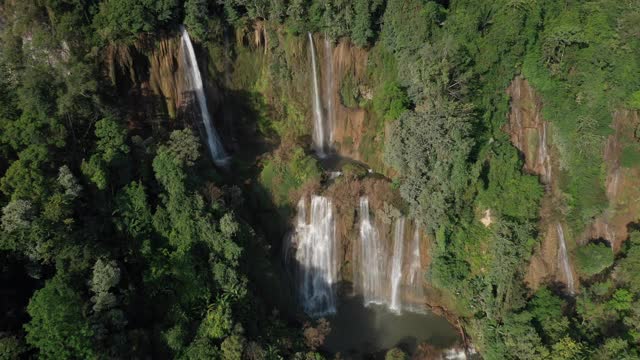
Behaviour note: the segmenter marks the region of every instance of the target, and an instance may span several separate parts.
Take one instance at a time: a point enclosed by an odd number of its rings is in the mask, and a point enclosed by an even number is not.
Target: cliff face
[[[108,77],[122,98],[127,99],[128,115],[128,121],[131,128],[153,128],[154,124],[168,118],[172,120],[193,123],[199,130],[200,124],[191,106],[196,101],[195,96],[191,92],[185,76],[185,58],[180,36],[165,34],[157,38],[141,38],[131,45],[120,45],[114,44],[104,49],[104,63],[103,67]],[[220,105],[222,98],[222,93],[215,81],[205,81],[209,108],[215,111]],[[208,63],[207,58],[198,61]],[[207,69],[205,65],[200,69]],[[221,121],[214,119],[216,123]]]
[[[557,281],[568,285],[570,281],[561,266],[559,234],[558,226],[562,226],[565,217],[562,212],[563,198],[556,176],[558,172],[558,159],[554,158],[557,153],[552,141],[552,133],[549,123],[542,118],[542,102],[526,79],[517,76],[507,90],[507,94],[511,97],[511,109],[509,115],[509,120],[504,129],[509,135],[513,144],[520,150],[524,158],[523,170],[528,173],[539,176],[541,181],[545,186],[545,193],[541,202],[540,219],[539,225],[541,241],[535,250],[530,262],[525,281],[534,289],[544,282],[549,281]],[[569,252],[569,259],[574,242],[565,225],[563,233]],[[573,279],[577,277],[572,267]]]
[[[364,109],[356,108],[350,108],[344,105],[340,93],[341,87],[348,78],[352,81],[360,82],[364,81],[366,74],[367,52],[354,46],[346,40],[341,41],[335,45],[323,39],[317,39],[316,44],[324,44],[321,54],[324,59],[321,75],[323,79],[322,84],[323,92],[326,96],[325,103],[330,105],[325,107],[327,116],[332,125],[333,141],[334,150],[340,155],[364,162],[360,149],[362,142],[362,136],[365,132],[367,113]]]
[[[636,142],[634,133],[640,124],[640,115],[636,112],[625,110],[618,110],[613,115],[613,134],[608,137],[604,150],[604,156],[607,172],[605,183],[609,206],[585,231],[580,237],[580,242],[585,243],[592,239],[604,239],[610,243],[614,252],[619,251],[624,240],[628,239],[628,227],[630,223],[638,221],[640,214],[640,203],[636,200],[640,198],[640,187],[638,183],[640,178],[640,167],[622,167],[621,160],[624,144],[630,142]]]
[[[530,286],[535,289],[543,282],[551,280],[567,283],[567,276],[563,273],[559,257],[559,234],[557,226],[564,222],[564,196],[559,187],[557,176],[559,172],[557,149],[553,145],[553,136],[550,126],[541,118],[542,102],[525,79],[516,77],[506,92],[511,96],[511,110],[509,116],[509,122],[505,127],[514,145],[522,152],[525,162],[523,169],[527,172],[539,176],[546,190],[542,200],[539,225],[541,240],[531,259],[526,278]],[[612,125],[613,133],[609,136],[603,149],[607,174],[605,182],[609,204],[607,209],[593,220],[582,233],[571,234],[565,226],[564,230],[570,259],[573,248],[597,239],[609,241],[614,252],[619,251],[623,241],[628,238],[628,226],[639,219],[640,211],[640,204],[636,201],[640,196],[638,181],[640,177],[640,167],[622,167],[621,160],[624,144],[637,141],[633,134],[640,124],[640,118],[637,112],[619,110],[614,113]],[[575,279],[577,274],[572,270]]]

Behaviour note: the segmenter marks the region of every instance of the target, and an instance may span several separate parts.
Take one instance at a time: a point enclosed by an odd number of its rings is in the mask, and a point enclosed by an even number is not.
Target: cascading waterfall
[[[398,313],[401,311],[401,303],[399,290],[402,277],[402,273],[404,249],[404,233],[405,219],[401,217],[396,220],[394,231],[394,249],[392,261],[391,284],[391,300],[389,308],[391,310]]]
[[[556,226],[558,236],[559,244],[559,260],[562,266],[562,269],[565,275],[567,282],[567,286],[569,293],[573,295],[575,291],[574,286],[574,280],[569,261],[566,246],[563,228],[559,222]]]
[[[324,44],[325,48],[324,67],[324,72],[323,74],[325,83],[324,90],[324,96],[326,103],[326,115],[327,127],[329,134],[329,145],[333,144],[333,129],[335,125],[334,103],[333,98],[334,80],[333,57],[332,45],[329,37],[325,35]]]
[[[321,98],[320,97],[320,88],[317,69],[316,58],[316,52],[312,34],[309,31],[308,36],[312,62],[311,60],[313,83],[313,115],[314,119],[313,138],[314,146],[319,157],[322,157],[326,156],[325,122],[323,114]]]
[[[372,225],[370,217],[368,197],[361,197],[359,205],[360,215],[360,260],[361,272],[360,270],[362,293],[365,305],[376,304],[383,304],[387,303],[386,295],[388,287],[384,286],[389,284],[387,274],[387,263],[383,246],[376,228]]]
[[[541,144],[539,150],[539,157],[538,161],[542,168],[544,172],[543,180],[546,184],[550,183],[551,179],[551,161],[550,157],[548,153],[547,142],[547,122],[543,122],[542,134],[541,139]]]
[[[298,203],[297,223],[294,235],[291,239],[295,248],[295,257],[298,267],[298,292],[304,311],[312,317],[322,316],[336,312],[336,297],[334,287],[337,280],[337,272],[336,233],[332,201],[326,197],[318,196],[312,196],[308,223],[305,199],[301,199]]]
[[[423,277],[421,260],[420,241],[420,228],[418,223],[415,226],[412,243],[407,280],[407,284],[413,297],[420,300],[423,296],[423,284],[422,279]],[[416,310],[422,310],[411,304],[410,308]]]
[[[184,47],[183,53],[185,57],[186,72],[186,76],[193,92],[195,92],[197,100],[200,110],[207,137],[207,144],[212,157],[215,163],[219,166],[227,164],[229,159],[216,131],[212,124],[211,117],[208,108],[202,80],[194,50],[188,33],[184,27],[180,28],[182,36],[182,43]]]

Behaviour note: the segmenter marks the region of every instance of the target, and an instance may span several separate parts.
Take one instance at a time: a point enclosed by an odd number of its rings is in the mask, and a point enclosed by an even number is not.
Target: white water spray
[[[360,210],[360,270],[362,293],[365,305],[376,304],[383,304],[387,303],[386,295],[388,287],[383,286],[388,283],[387,268],[387,263],[384,248],[379,238],[377,231],[371,222],[369,211],[369,203],[367,197],[361,197],[359,206]]]
[[[333,211],[333,205],[330,199],[320,196],[312,196],[308,223],[305,199],[301,199],[298,203],[297,223],[294,236],[292,240],[296,245],[295,258],[299,267],[298,291],[304,311],[312,317],[319,317],[336,312],[336,298],[334,287],[337,280],[337,273],[336,232]]]
[[[183,53],[185,57],[186,72],[187,78],[193,92],[195,92],[201,113],[202,120],[204,125],[207,137],[207,144],[214,162],[219,166],[227,164],[229,158],[225,152],[224,148],[214,127],[213,128],[211,117],[208,108],[202,80],[194,50],[188,33],[184,27],[181,27],[182,41],[184,48]]]
[[[573,273],[572,273],[568,257],[565,240],[563,229],[561,224],[559,222],[556,227],[559,243],[559,262],[560,262],[567,281],[567,287],[571,295],[575,294]]]
[[[401,303],[399,290],[402,277],[403,256],[404,250],[404,233],[405,219],[401,217],[396,220],[394,231],[394,251],[392,260],[391,283],[391,300],[389,309],[397,313],[401,312]]]
[[[318,156],[322,157],[326,156],[325,148],[326,144],[325,136],[324,119],[320,94],[320,87],[318,77],[316,59],[316,52],[312,34],[309,31],[308,36],[312,62],[311,60],[313,83],[313,113],[314,119],[313,138],[314,146],[317,152]]]
[[[422,289],[422,272],[421,265],[420,242],[420,229],[417,223],[414,232],[410,263],[409,268],[408,283],[412,289]]]

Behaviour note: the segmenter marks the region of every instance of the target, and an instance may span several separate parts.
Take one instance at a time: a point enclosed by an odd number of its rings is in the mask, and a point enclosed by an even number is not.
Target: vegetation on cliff
[[[309,106],[306,32],[323,33],[333,42],[341,40],[367,50],[366,70],[349,72],[338,86],[342,106],[367,112],[357,150],[373,169],[393,177],[388,191],[398,190],[408,213],[425,226],[435,240],[427,280],[448,294],[479,351],[488,359],[632,359],[640,357],[640,233],[634,230],[618,254],[598,240],[579,248],[574,254],[583,285],[575,297],[567,296],[561,284],[550,283],[532,290],[523,281],[533,249],[543,236],[538,228],[544,186],[536,176],[522,172],[523,160],[503,130],[510,104],[505,90],[516,75],[525,76],[540,95],[558,154],[561,201],[555,205],[573,232],[578,234],[607,207],[603,151],[616,108],[640,109],[640,3],[636,1],[590,0],[393,1],[375,0],[337,1],[298,0],[246,1],[167,0],[21,1],[3,1],[0,65],[0,175],[2,292],[12,293],[0,315],[0,357],[115,358],[153,357],[242,359],[317,358],[328,325],[303,324],[277,312],[287,294],[275,276],[281,221],[300,194],[322,181],[320,166],[309,150]],[[127,101],[130,82],[114,84],[103,64],[106,48],[118,55],[131,73],[149,71],[127,51],[135,48],[145,55],[161,37],[173,36],[182,23],[199,43],[202,55],[229,54],[206,62],[211,88],[224,94],[220,112],[232,111],[240,145],[233,175],[212,166],[190,120],[160,111],[151,119],[137,122]],[[639,166],[638,131],[623,138],[622,167]],[[344,169],[349,181],[367,174],[352,164]],[[491,225],[480,224],[478,215],[490,208]],[[386,357],[405,358],[401,351],[393,348]]]

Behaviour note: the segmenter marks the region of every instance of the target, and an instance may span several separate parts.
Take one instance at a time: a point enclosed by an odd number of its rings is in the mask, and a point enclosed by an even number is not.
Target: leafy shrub
[[[629,168],[634,167],[640,165],[640,147],[635,144],[624,146],[622,152],[620,161],[622,166]]]
[[[410,104],[409,98],[404,90],[395,82],[385,82],[382,86],[375,94],[373,100],[373,107],[376,112],[387,121],[394,120],[407,110]]]
[[[260,182],[271,192],[276,204],[281,205],[287,203],[290,199],[290,194],[294,191],[300,189],[305,183],[320,179],[320,170],[315,159],[305,154],[302,148],[296,147],[287,155],[285,151],[281,151],[271,158],[267,160],[260,175]]]
[[[589,243],[588,245],[578,248],[576,252],[576,260],[579,272],[584,275],[588,276],[592,276],[599,273],[606,268],[612,265],[614,257],[611,248],[602,243]]]

